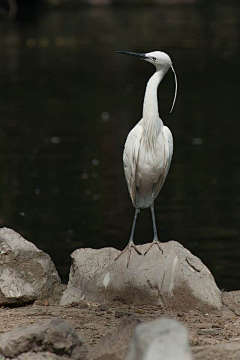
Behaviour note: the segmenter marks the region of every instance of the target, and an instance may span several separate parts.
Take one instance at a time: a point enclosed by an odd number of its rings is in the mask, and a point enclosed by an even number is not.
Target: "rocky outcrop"
[[[49,255],[40,250],[33,244],[11,229],[5,228],[0,228],[0,306],[5,305],[21,305],[32,302],[37,299],[47,299],[60,297],[62,288],[60,279],[57,272],[54,264]]]
[[[143,255],[139,255],[132,248],[129,265],[127,267],[127,260],[129,256],[128,251],[124,252],[115,262],[115,260],[121,252],[112,248],[103,248],[99,250],[91,249],[79,249],[73,252],[72,256],[72,263],[68,285],[61,299],[60,305],[68,305],[82,300],[86,300],[92,302],[98,302],[119,300],[128,303],[148,303],[160,305],[164,308],[169,307],[182,310],[197,309],[208,311],[221,308],[221,293],[217,286],[211,273],[201,260],[192,254],[180,244],[175,241],[161,244],[163,252],[155,245],[144,255],[149,248],[150,244],[145,244],[137,247]]]

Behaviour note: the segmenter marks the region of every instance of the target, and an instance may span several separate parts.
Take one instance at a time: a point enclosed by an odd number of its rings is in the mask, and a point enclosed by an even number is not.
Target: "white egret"
[[[154,200],[158,195],[163,185],[169,170],[173,152],[173,138],[171,132],[167,126],[164,126],[163,121],[159,118],[157,91],[159,85],[167,71],[171,68],[174,74],[175,84],[175,92],[171,112],[174,106],[177,92],[177,78],[170,57],[164,52],[157,51],[146,53],[137,53],[122,51],[118,51],[118,53],[135,56],[156,66],[156,70],[147,83],[143,105],[143,113],[142,118],[130,132],[127,137],[124,149],[123,158],[125,176],[129,192],[135,211],[130,238],[127,246],[116,259],[125,251],[129,249],[129,255],[127,265],[129,265],[131,250],[133,247],[137,253],[141,254],[135,245],[133,240],[137,217],[141,209],[150,207],[152,216],[153,228],[154,235],[152,244],[145,254],[149,251],[151,247],[155,244],[162,250],[158,237],[154,209]]]

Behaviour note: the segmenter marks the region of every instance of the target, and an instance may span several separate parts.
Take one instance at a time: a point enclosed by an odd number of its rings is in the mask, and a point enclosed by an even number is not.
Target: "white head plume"
[[[174,97],[172,105],[170,112],[171,113],[174,107],[177,94],[177,78],[176,73],[173,67],[173,65],[171,65],[171,68],[173,72],[175,81],[175,90]]]

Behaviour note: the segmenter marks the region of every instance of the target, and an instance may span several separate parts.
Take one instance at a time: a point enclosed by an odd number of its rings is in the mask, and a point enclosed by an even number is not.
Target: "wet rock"
[[[178,322],[171,319],[163,318],[137,325],[135,332],[133,341],[131,343],[129,351],[125,360],[192,360],[192,358],[188,342],[188,335],[186,327]]]
[[[11,229],[1,227],[0,232],[0,305],[22,305],[26,303],[32,302],[37,299],[47,299],[51,298],[56,299],[61,296],[62,288],[61,282],[55,267],[49,255],[40,250],[33,244]]]
[[[98,342],[94,348],[90,350],[87,356],[87,360],[120,360],[125,359],[131,339],[133,338],[134,330],[137,324],[141,323],[135,316],[132,316],[123,318],[113,332],[110,332],[106,335]]]
[[[0,358],[6,358],[26,360],[29,359],[54,359],[66,359],[81,360],[85,359],[88,351],[84,338],[72,328],[68,322],[62,319],[54,318],[55,319],[48,320],[40,324],[33,324],[23,328],[16,328],[4,334],[0,335],[0,354]]]
[[[72,263],[68,285],[61,299],[60,305],[67,305],[82,300],[101,303],[117,300],[124,303],[153,304],[159,305],[165,308],[171,307],[181,311],[186,311],[190,309],[197,309],[205,311],[221,308],[221,293],[216,284],[212,275],[206,266],[202,263],[200,259],[193,255],[179,243],[174,241],[162,244],[163,254],[155,244],[146,255],[138,255],[134,250],[132,250],[128,268],[127,266],[128,252],[123,253],[115,262],[116,258],[121,252],[112,248],[104,248],[99,250],[93,249],[79,249],[73,252],[72,256]],[[138,247],[139,251],[143,254],[149,249],[150,244],[145,244]]]

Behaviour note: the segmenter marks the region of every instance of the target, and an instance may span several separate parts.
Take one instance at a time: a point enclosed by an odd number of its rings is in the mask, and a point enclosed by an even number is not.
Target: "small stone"
[[[178,312],[177,315],[177,317],[183,317],[185,315],[181,312]]]
[[[129,316],[133,315],[133,313],[121,310],[116,310],[115,312],[115,316],[116,318],[120,318]]]
[[[43,301],[41,300],[36,300],[34,303],[34,305],[41,306],[43,306]]]
[[[212,335],[210,334],[216,335],[220,334],[224,331],[220,328],[212,328],[210,329],[202,329],[198,330],[198,334],[201,335],[205,335],[207,334]]]
[[[142,309],[135,309],[135,311],[134,312],[138,314],[143,314],[146,312]]]

